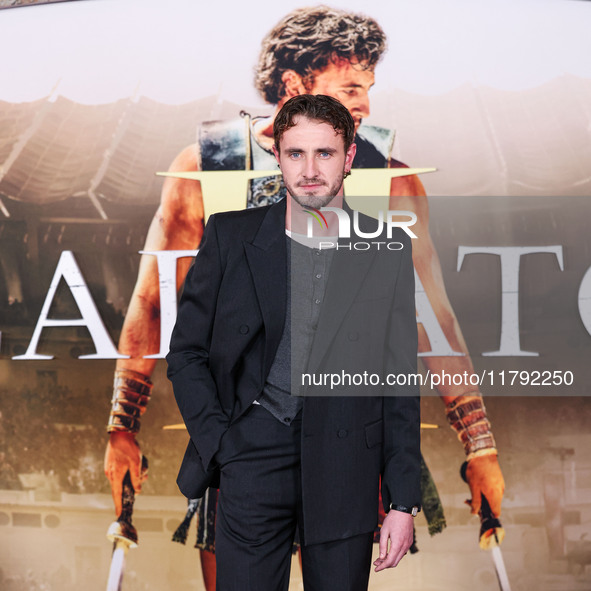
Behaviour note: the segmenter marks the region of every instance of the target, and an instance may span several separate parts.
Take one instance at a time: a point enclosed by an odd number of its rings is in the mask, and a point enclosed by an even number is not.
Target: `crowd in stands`
[[[55,384],[45,384],[37,388],[25,387],[15,390],[0,387],[0,489],[16,490],[27,488],[27,479],[18,475],[40,474],[60,492],[78,494],[111,493],[103,471],[103,458],[107,438],[105,427],[110,406],[111,392],[110,386],[92,392],[89,388],[75,391],[66,386]],[[143,450],[150,462],[150,477],[144,488],[144,493],[166,495],[177,494],[175,482],[178,450],[170,445],[172,439],[159,429],[153,429],[142,435]]]

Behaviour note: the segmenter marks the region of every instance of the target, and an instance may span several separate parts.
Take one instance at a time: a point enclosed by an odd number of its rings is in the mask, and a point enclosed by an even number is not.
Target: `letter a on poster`
[[[36,352],[42,330],[47,327],[58,327],[85,326],[89,331],[97,353],[78,357],[82,359],[109,359],[128,358],[118,352],[108,334],[80,270],[71,251],[63,251],[61,255],[47,294],[29,346],[25,354],[12,358],[16,360],[32,360],[53,359],[52,355],[43,355]],[[82,317],[78,319],[48,319],[48,314],[62,277],[68,286],[80,311]]]

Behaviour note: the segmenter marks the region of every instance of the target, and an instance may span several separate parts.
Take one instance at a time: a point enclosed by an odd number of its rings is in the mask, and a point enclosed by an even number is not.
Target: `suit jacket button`
[[[249,326],[247,325],[241,325],[239,329],[239,332],[244,335],[248,334],[249,330]]]
[[[357,341],[359,337],[359,334],[356,332],[350,332],[348,336],[348,339],[351,341]]]
[[[339,429],[337,433],[338,438],[344,438],[348,435],[348,431],[345,429]]]

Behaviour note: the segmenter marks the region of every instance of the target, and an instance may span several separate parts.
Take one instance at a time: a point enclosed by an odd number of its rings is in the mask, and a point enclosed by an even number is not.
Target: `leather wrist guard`
[[[480,392],[473,392],[458,397],[446,406],[446,415],[449,423],[463,445],[468,461],[479,456],[488,455],[497,453],[495,441],[491,429],[491,425],[487,417],[485,408]]]
[[[112,405],[107,428],[108,432],[120,431],[133,433],[137,433],[140,428],[140,417],[145,412],[151,393],[153,385],[150,378],[141,373],[126,369],[115,370]]]

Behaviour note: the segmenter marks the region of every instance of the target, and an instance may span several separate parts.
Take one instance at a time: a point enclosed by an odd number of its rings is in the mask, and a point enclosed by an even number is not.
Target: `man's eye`
[[[328,152],[320,152],[319,154],[320,158],[326,158],[330,157],[330,153]]]
[[[289,154],[292,159],[299,159],[301,157],[301,153],[293,152]]]

